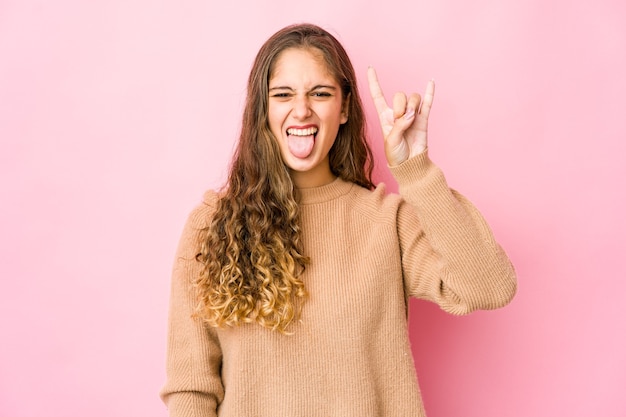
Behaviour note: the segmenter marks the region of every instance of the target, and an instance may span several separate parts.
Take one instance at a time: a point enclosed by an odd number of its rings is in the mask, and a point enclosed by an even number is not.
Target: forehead
[[[272,67],[270,75],[270,85],[274,82],[302,82],[307,81],[316,82],[323,81],[336,83],[335,77],[332,73],[327,64],[321,51],[316,48],[288,48],[281,52],[276,58]]]

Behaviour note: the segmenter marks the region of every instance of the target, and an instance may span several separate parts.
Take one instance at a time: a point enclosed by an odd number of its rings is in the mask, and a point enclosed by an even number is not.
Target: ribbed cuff
[[[399,186],[399,191],[405,198],[411,196],[436,194],[444,190],[448,190],[448,186],[442,171],[430,160],[427,149],[424,152],[409,159],[397,166],[389,167]]]

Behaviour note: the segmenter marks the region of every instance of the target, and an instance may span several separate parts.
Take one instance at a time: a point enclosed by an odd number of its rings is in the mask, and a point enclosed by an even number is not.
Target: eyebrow
[[[335,90],[338,88],[337,87],[330,85],[326,85],[320,84],[322,85],[317,85],[310,89],[309,91],[313,91],[319,89],[328,89]],[[277,86],[269,89],[269,91],[278,90],[289,90],[294,91],[294,89],[288,86]]]

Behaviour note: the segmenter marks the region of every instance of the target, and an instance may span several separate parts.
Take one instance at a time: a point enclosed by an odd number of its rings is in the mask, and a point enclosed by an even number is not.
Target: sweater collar
[[[345,181],[338,177],[331,183],[322,186],[309,188],[298,188],[297,191],[300,197],[298,202],[303,205],[306,204],[314,204],[333,200],[346,194],[351,190],[354,185],[353,183]]]

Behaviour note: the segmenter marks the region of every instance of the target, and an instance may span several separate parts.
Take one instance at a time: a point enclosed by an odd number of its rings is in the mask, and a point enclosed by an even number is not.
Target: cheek
[[[344,115],[341,106],[333,106],[333,108],[331,108],[327,109],[327,111],[325,115],[325,119],[329,121],[334,125],[335,124],[339,125],[344,123],[347,119]]]
[[[283,123],[286,118],[291,110],[291,105],[286,102],[270,102],[268,106],[268,119],[276,123]]]
[[[270,106],[268,110],[268,123],[271,131],[275,134],[281,130],[281,119],[279,116],[277,109],[274,107]]]

